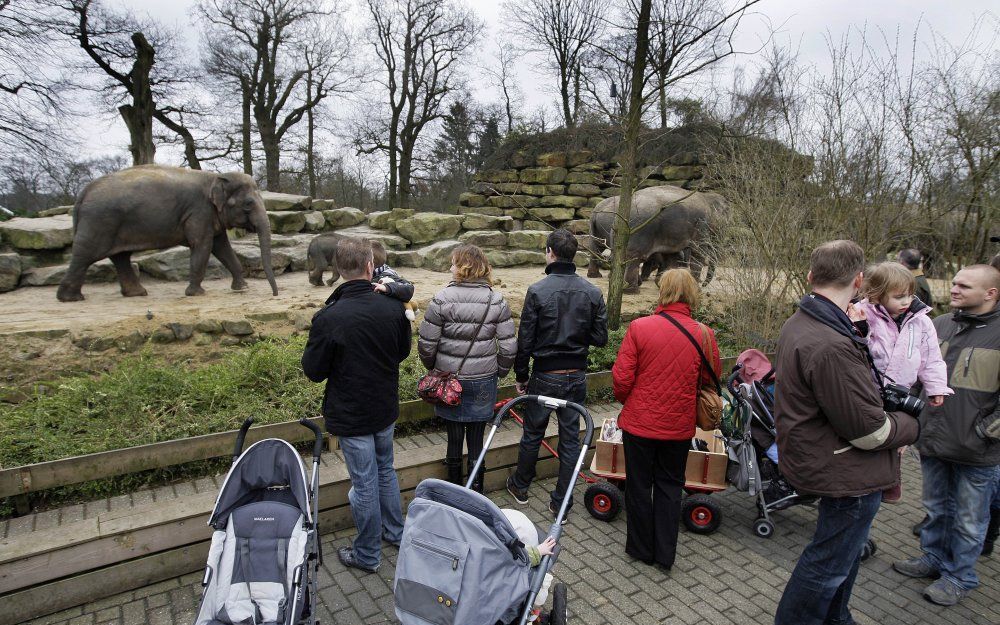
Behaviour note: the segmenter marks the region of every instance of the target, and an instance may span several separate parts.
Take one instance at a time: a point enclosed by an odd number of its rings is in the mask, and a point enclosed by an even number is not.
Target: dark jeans
[[[685,482],[685,470],[690,440],[675,441],[650,439],[623,432],[623,439],[626,468],[626,485],[625,496],[628,513],[627,524],[626,553],[634,558],[650,563],[655,562],[669,569],[674,563],[679,529],[682,489]]]
[[[520,443],[517,467],[511,479],[513,485],[520,490],[526,490],[535,476],[538,451],[548,423],[550,411],[536,402],[525,403],[523,433]],[[558,416],[559,436],[557,451],[560,461],[559,475],[555,490],[551,494],[551,501],[557,505],[561,504],[574,473],[575,464],[580,453],[580,415],[571,409],[560,409],[556,411]],[[571,401],[582,405],[585,401],[587,392],[585,372],[563,374],[533,373],[527,385],[527,394],[542,395]],[[568,506],[573,506],[571,493]]]
[[[775,615],[775,625],[846,625],[854,622],[849,611],[849,600],[858,571],[862,551],[867,540],[871,524],[881,503],[881,491],[858,497],[824,497],[820,499],[818,520],[812,541],[805,547],[786,586]]]

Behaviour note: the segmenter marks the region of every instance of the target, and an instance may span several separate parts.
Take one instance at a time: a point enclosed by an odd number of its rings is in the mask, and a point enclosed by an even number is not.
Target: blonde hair
[[[665,272],[659,282],[659,305],[664,306],[678,302],[687,304],[693,311],[699,307],[701,295],[699,285],[689,270],[685,269],[672,269]]]
[[[476,281],[481,280],[492,286],[492,278],[491,267],[483,251],[478,246],[465,244],[458,247],[452,252],[451,261],[457,269],[455,279],[459,282]]]
[[[896,262],[884,262],[871,266],[866,270],[861,293],[869,302],[882,304],[885,297],[890,293],[903,292],[912,295],[915,291],[915,280],[911,271],[901,264]]]

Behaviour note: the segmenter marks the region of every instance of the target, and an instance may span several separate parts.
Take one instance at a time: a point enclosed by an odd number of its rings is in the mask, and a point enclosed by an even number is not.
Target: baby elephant
[[[323,286],[323,273],[328,269],[333,273],[326,283],[327,287],[333,285],[340,277],[335,260],[335,251],[339,242],[345,236],[334,233],[324,233],[314,237],[308,246],[307,259],[309,282],[315,286]]]

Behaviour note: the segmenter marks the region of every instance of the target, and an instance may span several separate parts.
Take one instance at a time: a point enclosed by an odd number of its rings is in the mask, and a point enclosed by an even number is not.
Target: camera
[[[899,384],[889,383],[882,388],[881,394],[883,402],[883,408],[887,411],[900,411],[917,418],[927,404],[918,398],[910,395],[908,387]]]

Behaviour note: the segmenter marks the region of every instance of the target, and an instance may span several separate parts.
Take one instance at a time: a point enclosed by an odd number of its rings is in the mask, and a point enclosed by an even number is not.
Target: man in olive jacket
[[[896,483],[899,458],[896,448],[915,442],[919,431],[916,419],[905,414],[884,412],[879,386],[872,373],[866,343],[856,332],[848,313],[852,299],[861,285],[865,254],[853,241],[840,240],[822,244],[811,253],[809,278],[813,291],[801,300],[799,309],[785,324],[780,333],[776,363],[777,388],[775,410],[781,472],[800,494],[821,496],[814,539],[806,546],[785,588],[775,616],[775,625],[853,625],[848,605],[870,526],[881,502],[881,492]]]
[[[979,584],[975,563],[982,550],[990,518],[989,510],[1000,465],[1000,308],[997,303],[1000,292],[1000,271],[988,265],[974,265],[960,270],[953,278],[950,303],[955,313],[936,317],[934,323],[949,376],[948,383],[956,392],[939,407],[927,407],[921,415],[922,434],[919,444],[923,482],[923,502],[929,518],[921,533],[922,557],[893,563],[896,571],[911,577],[939,578],[924,590],[924,598],[940,605],[954,605]]]

